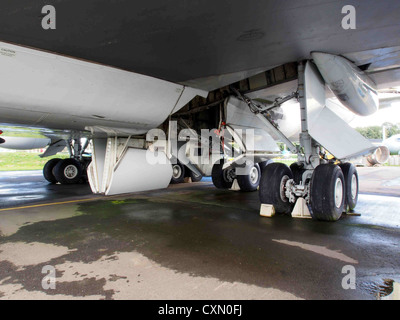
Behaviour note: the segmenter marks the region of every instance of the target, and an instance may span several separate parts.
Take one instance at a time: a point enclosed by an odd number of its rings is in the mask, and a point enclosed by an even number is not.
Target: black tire
[[[359,180],[357,170],[355,166],[351,163],[346,163],[339,165],[342,170],[344,176],[345,184],[346,196],[345,201],[345,205],[348,210],[352,211],[354,210],[356,206],[358,201],[359,185]]]
[[[251,192],[256,191],[259,185],[261,177],[261,173],[260,166],[257,164],[254,165],[252,165],[250,171],[251,169],[250,174],[246,175],[237,175],[237,181],[240,187],[241,191],[246,192]]]
[[[55,184],[58,182],[53,173],[53,169],[58,163],[62,159],[56,158],[48,161],[45,165],[43,169],[43,175],[45,179],[49,182],[53,184]]]
[[[265,167],[270,164],[274,163],[273,160],[268,160],[258,163],[261,173],[262,173]]]
[[[310,184],[310,190],[311,214],[314,219],[325,221],[335,221],[339,220],[343,212],[345,201],[345,182],[342,170],[339,166],[331,164],[322,164],[315,169]]]
[[[185,166],[180,163],[180,161],[177,161],[177,163],[172,165],[173,173],[170,183],[173,184],[179,184],[184,182],[185,174]]]
[[[189,170],[190,171],[189,175],[193,183],[194,182],[199,182],[201,181],[203,177],[202,175],[196,176],[196,175],[193,171]]]
[[[81,165],[82,165],[83,171],[82,176],[80,182],[80,183],[85,184],[89,182],[89,180],[87,174],[87,170],[92,161],[92,158],[90,157],[83,157]]]
[[[293,208],[293,204],[289,202],[289,199],[287,199],[283,192],[284,191],[283,187],[285,183],[288,179],[294,179],[291,171],[287,165],[280,163],[272,163],[266,167],[262,173],[260,184],[259,193],[259,197],[262,204],[269,204],[273,205],[277,213],[290,214]]]
[[[70,158],[71,159],[66,159],[59,161],[53,169],[53,173],[58,182],[62,184],[77,184],[81,180],[83,172],[83,168],[80,162],[74,159]]]
[[[233,186],[233,181],[228,174],[228,170],[222,170],[222,169],[224,162],[220,159],[220,163],[216,163],[213,165],[212,172],[212,180],[215,187],[219,189],[229,189]]]
[[[292,164],[291,163],[290,168],[293,174],[293,178],[296,183],[296,184],[300,184],[300,183],[302,180],[303,173],[307,170],[303,169],[303,165],[300,164],[296,162]]]

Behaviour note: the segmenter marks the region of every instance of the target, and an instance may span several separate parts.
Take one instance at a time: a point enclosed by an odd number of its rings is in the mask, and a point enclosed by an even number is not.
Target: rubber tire
[[[259,185],[261,178],[261,173],[260,166],[257,164],[256,164],[251,168],[255,167],[257,169],[258,173],[258,178],[256,182],[254,184],[251,182],[250,175],[238,175],[237,177],[237,181],[239,185],[242,192],[251,192],[256,191]]]
[[[62,160],[63,159],[55,158],[50,160],[45,164],[45,165],[43,169],[43,175],[46,180],[50,183],[52,184],[56,184],[58,182],[53,173],[53,169],[58,163],[58,162]]]
[[[56,166],[54,167],[52,172],[59,183],[67,185],[72,184],[77,184],[81,180],[83,173],[83,168],[80,162],[75,159],[69,158],[71,159],[64,159],[58,162]],[[72,179],[66,177],[64,173],[65,168],[70,165],[74,165],[77,169],[79,173]]]
[[[190,171],[189,175],[193,183],[194,182],[200,182],[202,180],[203,176],[203,175],[198,176],[197,177],[193,171],[189,170]]]
[[[303,166],[300,165],[296,162],[292,164],[291,163],[290,168],[293,174],[293,178],[296,183],[296,184],[300,184],[300,183],[302,180],[303,173],[307,170],[303,169]]]
[[[226,181],[224,178],[224,173],[222,169],[224,162],[220,159],[220,163],[216,163],[213,165],[212,172],[212,180],[215,187],[219,189],[229,189],[233,186],[233,181]]]
[[[174,166],[180,166],[181,170],[181,174],[180,176],[176,178],[173,176],[172,175],[170,183],[173,184],[179,184],[184,182],[185,174],[185,167],[186,166],[182,165],[178,160],[177,163],[172,165],[172,168],[174,168]]]
[[[261,174],[266,166],[271,164],[275,162],[272,160],[267,160],[259,163],[258,164],[261,172]]]
[[[274,206],[276,213],[288,214],[292,213],[293,205],[288,199],[283,200],[281,197],[280,192],[281,181],[285,175],[290,179],[293,179],[293,175],[290,169],[287,165],[280,163],[272,163],[264,168],[261,178],[259,192],[259,196],[261,204],[271,204]]]
[[[356,206],[358,201],[359,185],[359,180],[357,170],[353,163],[345,163],[339,165],[342,170],[345,179],[346,201],[345,203],[347,208],[351,211],[353,211],[354,210]],[[357,193],[355,199],[354,198],[353,200],[351,186],[352,188],[352,178],[354,174],[356,176],[357,184]]]
[[[339,220],[343,212],[345,201],[345,182],[342,170],[339,166],[331,164],[322,164],[315,169],[310,183],[310,190],[311,214],[314,219],[332,222]],[[338,209],[335,204],[335,193],[334,193],[336,182],[339,177],[342,180],[343,194],[341,206]]]

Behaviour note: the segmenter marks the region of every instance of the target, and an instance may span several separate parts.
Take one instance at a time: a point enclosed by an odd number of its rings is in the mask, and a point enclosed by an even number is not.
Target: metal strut
[[[297,97],[297,92],[295,92],[290,95],[279,100],[275,100],[273,104],[265,106],[259,105],[255,103],[252,99],[241,93],[235,88],[231,87],[232,90],[239,99],[244,102],[248,105],[252,113],[253,113],[273,132],[279,137],[282,142],[286,144],[290,151],[297,154],[299,151],[297,147],[279,130],[277,125],[270,119],[270,115],[269,110],[278,107],[285,102]]]
[[[298,161],[304,163],[304,169],[313,169],[320,164],[320,156],[319,158],[320,149],[319,145],[314,141],[309,133],[308,121],[308,117],[307,102],[305,95],[305,68],[303,62],[299,62],[298,67],[298,100],[300,105],[301,125],[300,141],[300,145],[303,149],[305,155],[298,154]]]

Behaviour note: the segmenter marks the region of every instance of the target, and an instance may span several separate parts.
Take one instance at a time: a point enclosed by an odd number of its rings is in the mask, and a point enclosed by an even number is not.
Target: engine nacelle
[[[39,149],[44,148],[50,144],[51,140],[47,138],[41,138],[19,137],[3,137],[4,142],[0,144],[1,149],[2,148],[11,149],[22,150]]]
[[[377,148],[373,154],[365,158],[367,167],[368,166],[372,166],[379,165],[386,163],[389,160],[390,154],[389,148],[385,146],[381,146]]]
[[[372,79],[355,65],[345,58],[340,56],[319,52],[311,53],[313,59],[326,83],[343,105],[356,114],[363,116],[367,116],[376,112],[379,107],[379,100],[376,85]]]

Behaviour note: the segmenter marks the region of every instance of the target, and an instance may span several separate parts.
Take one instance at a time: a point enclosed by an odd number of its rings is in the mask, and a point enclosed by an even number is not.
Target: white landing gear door
[[[147,153],[152,153],[150,150],[128,148],[123,158],[114,168],[111,178],[110,184],[105,194],[107,195],[111,195],[144,191],[167,188],[170,182],[172,175],[172,167],[170,162],[164,153],[164,164],[149,164],[147,157]]]
[[[136,142],[129,139],[110,138],[94,140],[94,150],[92,162],[88,169],[89,182],[93,192],[107,195],[111,195],[138,192],[165,188],[169,185],[172,175],[172,167],[170,162],[164,152],[160,151],[155,152],[134,146]]]
[[[307,111],[309,130],[310,136],[334,156],[339,159],[351,159],[355,157],[372,153],[376,148],[373,144],[352,128],[343,120],[326,106],[325,93],[325,83],[315,65],[308,61],[305,70],[305,93],[307,101]]]

